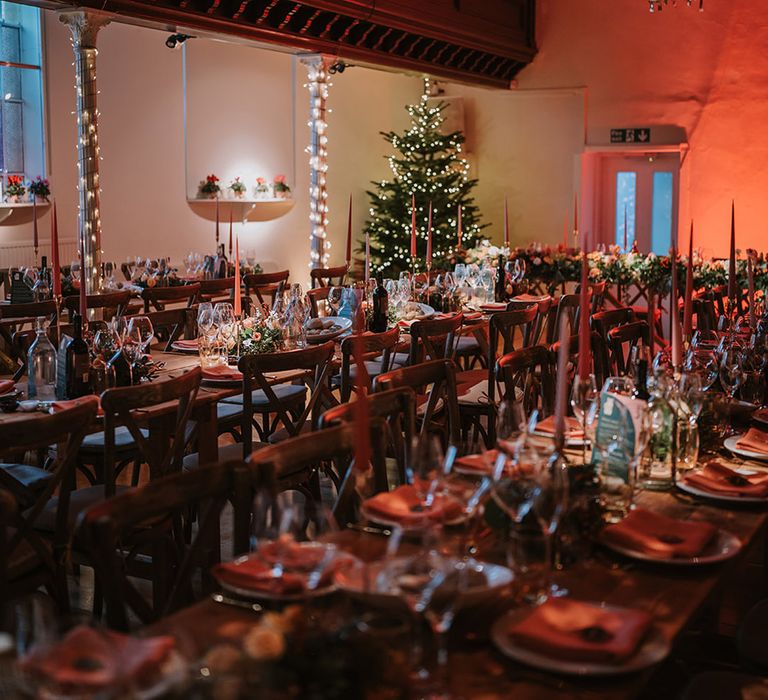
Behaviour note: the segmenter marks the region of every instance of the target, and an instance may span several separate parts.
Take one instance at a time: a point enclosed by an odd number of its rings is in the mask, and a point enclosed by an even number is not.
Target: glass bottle
[[[651,388],[648,406],[650,437],[646,453],[640,463],[638,471],[638,488],[661,491],[673,488],[675,480],[675,458],[676,426],[675,411],[669,400],[671,389],[671,381],[665,374],[659,374]]]
[[[500,255],[499,257],[494,291],[495,302],[501,303],[506,301],[506,278],[505,261],[504,256]]]
[[[41,268],[32,290],[34,302],[44,301],[50,298],[50,293],[49,272],[47,266],[47,256],[41,256]]]
[[[82,318],[79,314],[75,314],[73,320],[74,338],[67,348],[67,399],[73,399],[90,394],[90,355],[87,343],[82,338]]]
[[[383,284],[382,275],[380,272],[376,279],[376,287],[372,294],[372,302],[373,312],[370,324],[370,330],[377,333],[386,332],[388,325],[388,294]]]
[[[44,317],[38,317],[36,323],[36,337],[28,352],[28,398],[35,398],[41,401],[51,401],[55,399],[56,377],[56,351],[46,332]]]

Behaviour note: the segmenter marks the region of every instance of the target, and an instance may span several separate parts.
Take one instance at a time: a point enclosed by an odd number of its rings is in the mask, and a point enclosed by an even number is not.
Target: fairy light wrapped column
[[[97,293],[101,288],[101,234],[99,173],[100,151],[98,143],[98,120],[96,74],[96,41],[99,30],[110,22],[110,15],[90,11],[75,11],[60,13],[60,21],[68,26],[72,35],[72,44],[75,57],[76,89],[76,112],[78,128],[78,161],[79,221],[78,232],[80,248],[85,256],[82,263],[86,292],[90,294]]]
[[[310,174],[310,268],[327,266],[331,244],[327,239],[328,211],[326,180],[326,174],[328,169],[327,156],[327,126],[326,115],[331,111],[326,107],[330,84],[329,79],[329,68],[333,61],[333,57],[318,55],[301,57],[302,64],[307,68],[308,81],[305,85],[310,95],[310,118],[308,122],[310,129],[310,143],[306,150],[309,154]]]

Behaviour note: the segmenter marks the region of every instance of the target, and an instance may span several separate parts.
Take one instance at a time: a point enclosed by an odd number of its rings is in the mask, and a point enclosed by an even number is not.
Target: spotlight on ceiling
[[[352,66],[341,60],[337,60],[331,64],[328,70],[330,74],[343,73],[348,67]]]
[[[171,34],[166,40],[165,45],[170,49],[175,49],[180,47],[187,39],[194,38],[192,36],[180,33]]]

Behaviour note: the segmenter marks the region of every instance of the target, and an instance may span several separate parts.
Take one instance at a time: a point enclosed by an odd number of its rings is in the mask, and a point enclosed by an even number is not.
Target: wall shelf
[[[230,212],[234,221],[269,221],[285,215],[294,207],[294,199],[219,199],[219,217],[221,224],[226,224],[230,217]],[[216,221],[216,199],[186,199],[189,206],[195,214],[209,221]]]
[[[0,202],[0,225],[21,225],[31,223],[33,218],[33,204],[29,202],[16,203]],[[50,209],[50,202],[37,201],[37,214],[39,219],[41,214]]]

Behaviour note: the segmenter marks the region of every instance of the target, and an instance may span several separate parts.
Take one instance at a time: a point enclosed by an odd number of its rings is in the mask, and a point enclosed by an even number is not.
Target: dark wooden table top
[[[720,564],[696,567],[677,567],[634,562],[597,549],[594,555],[557,574],[555,579],[579,599],[642,609],[652,613],[663,634],[673,643],[705,603],[741,564],[745,552],[765,526],[767,515],[764,508],[725,508],[676,493],[643,492],[637,499],[639,505],[681,519],[706,520],[737,535],[744,547],[736,558]],[[506,698],[633,698],[641,691],[652,671],[604,679],[574,678],[543,673],[514,662],[500,655],[488,637],[490,627],[503,611],[515,605],[511,595],[503,595],[486,609],[474,609],[459,615],[451,633],[451,685],[461,697]],[[208,600],[204,600],[163,620],[150,630],[177,634],[201,656],[215,644],[232,640],[232,630],[258,620],[255,613]],[[387,543],[386,537],[347,531],[340,534],[340,545],[358,556],[369,559],[381,556]],[[342,594],[336,594],[332,605],[338,605],[341,615],[350,615],[351,608]],[[486,558],[499,560],[501,552],[497,546]]]

